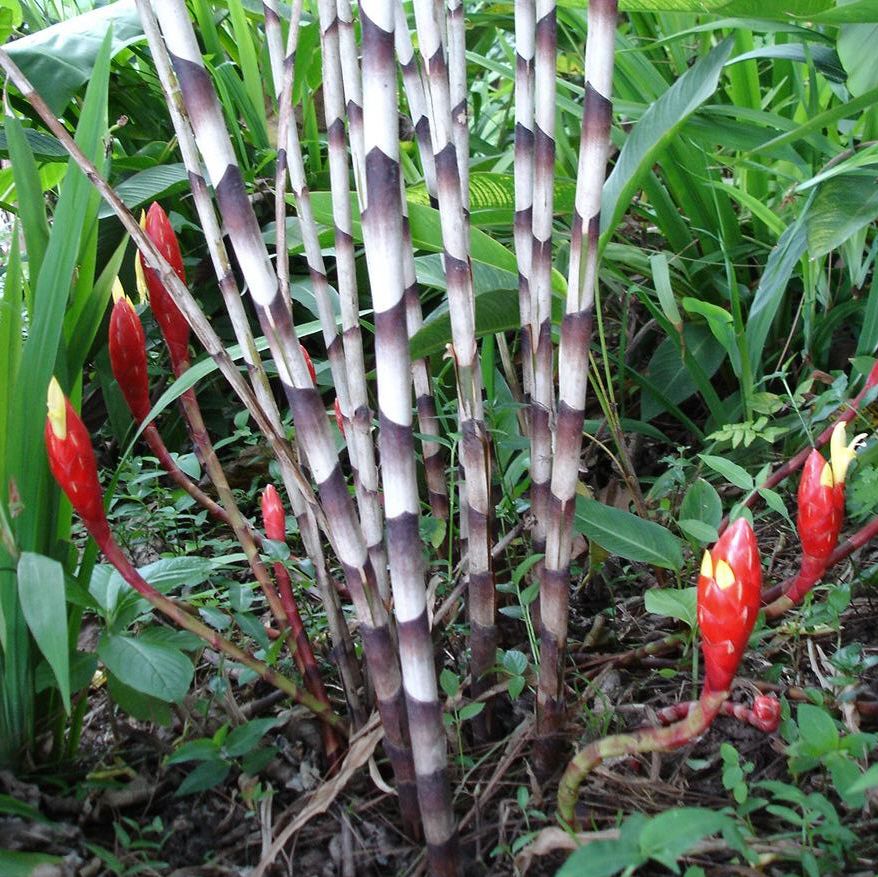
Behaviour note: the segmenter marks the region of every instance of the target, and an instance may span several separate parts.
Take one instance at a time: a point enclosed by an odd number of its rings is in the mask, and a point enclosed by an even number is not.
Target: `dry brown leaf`
[[[274,861],[292,835],[303,827],[312,817],[326,812],[359,768],[363,766],[371,757],[384,732],[376,712],[363,729],[351,738],[349,750],[337,774],[331,779],[321,785],[311,796],[308,802],[296,818],[286,826],[272,844],[267,853],[251,873],[250,877],[262,877],[266,870]]]
[[[598,840],[611,840],[618,839],[620,832],[616,829],[597,832],[581,833],[573,835],[556,826],[550,826],[540,831],[533,841],[524,848],[515,858],[516,873],[525,875],[534,858],[560,851],[573,851],[585,844]]]

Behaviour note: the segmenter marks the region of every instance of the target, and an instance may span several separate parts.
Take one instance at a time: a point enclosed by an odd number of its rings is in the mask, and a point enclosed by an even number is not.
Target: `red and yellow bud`
[[[286,541],[286,524],[285,511],[279,493],[273,485],[269,484],[264,490],[261,499],[261,507],[266,538],[276,541]]]
[[[729,689],[740,662],[759,610],[762,579],[761,567],[756,536],[748,520],[740,517],[723,534],[712,550],[706,551],[703,558],[697,588],[697,610],[698,622],[701,629],[706,678],[705,692],[721,692]]]
[[[178,375],[188,367],[189,360],[188,349],[190,327],[158,275],[138,254],[148,290],[150,304],[169,350],[174,371]],[[180,247],[167,215],[158,203],[154,202],[147,212],[143,230],[185,285],[186,281]]]
[[[54,376],[50,382],[47,395],[47,416],[44,437],[51,472],[90,532],[100,544],[110,535],[103,505],[103,496],[98,477],[96,463],[90,437],[84,424],[64,394]]]
[[[821,560],[827,559],[836,546],[842,523],[842,516],[839,506],[839,497],[843,508],[843,488],[840,484],[837,488],[832,465],[826,462],[821,453],[814,449],[806,460],[798,490],[798,506],[797,527],[805,556]]]
[[[109,341],[109,353],[112,370],[134,418],[139,424],[146,419],[151,409],[148,384],[147,361],[144,330],[133,304],[123,292],[121,286],[114,286],[113,294],[114,304],[110,320],[108,337]]]

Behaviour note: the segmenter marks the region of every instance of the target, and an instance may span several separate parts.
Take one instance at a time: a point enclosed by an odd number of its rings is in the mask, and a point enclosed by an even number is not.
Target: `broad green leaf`
[[[727,815],[704,808],[676,808],[663,812],[650,819],[640,835],[640,849],[643,856],[659,862],[672,870],[676,870],[676,861],[703,838],[723,831],[731,822]]]
[[[792,16],[808,18],[831,8],[835,0],[619,0],[619,10],[635,12],[673,12],[708,13],[720,15],[766,19],[779,19],[787,22]],[[587,0],[560,0],[559,5],[571,8],[585,8],[588,4]]]
[[[809,254],[813,260],[828,253],[878,217],[878,186],[874,185],[875,171],[864,171],[833,178],[820,186],[807,217],[807,238]]]
[[[105,38],[112,31],[111,58],[125,47],[144,38],[134,0],[119,1],[68,19],[18,40],[4,47],[56,114],[60,115],[81,86],[91,78]]]
[[[718,532],[716,528],[698,519],[694,519],[680,518],[677,522],[678,526],[687,537],[700,544],[704,545],[715,542],[718,538]]]
[[[36,877],[48,873],[59,873],[63,867],[63,860],[60,856],[39,852],[23,852],[16,850],[0,849],[0,860],[3,864],[3,877]]]
[[[176,790],[175,795],[179,797],[211,789],[224,781],[231,770],[231,764],[221,759],[203,762],[188,775]]]
[[[600,545],[610,553],[632,561],[648,563],[654,566],[677,570],[682,566],[682,549],[680,540],[665,528],[653,522],[642,519],[630,513],[584,497],[577,497],[574,524],[575,529]]]
[[[199,738],[185,743],[180,746],[166,759],[165,764],[170,765],[192,761],[204,761],[217,759],[220,755],[220,748],[216,741],[210,738]]]
[[[280,723],[281,719],[277,716],[268,718],[254,719],[232,729],[226,738],[222,747],[226,756],[231,758],[240,757],[250,752],[262,739],[269,731]]]
[[[475,321],[477,338],[516,328],[520,325],[517,291],[503,289],[484,293],[475,297]],[[411,339],[411,356],[415,359],[431,356],[444,352],[447,344],[451,342],[452,336],[450,316],[447,309],[442,309],[437,316],[432,315]]]
[[[6,484],[7,445],[9,432],[9,420],[12,415],[12,404],[22,348],[23,283],[20,248],[12,246],[10,250],[0,296],[0,484]],[[17,222],[12,225],[12,240],[18,239],[20,226]]]
[[[704,454],[699,454],[700,459],[709,467],[721,475],[732,484],[741,489],[747,491],[753,490],[755,486],[752,476],[740,466],[722,457]]]
[[[723,67],[731,51],[733,43],[727,39],[701,58],[678,79],[664,94],[651,104],[627,137],[612,172],[604,185],[601,210],[603,239],[611,236],[631,202],[644,177],[652,167],[662,150],[669,145],[689,116],[712,95],[718,86]]]
[[[872,89],[878,87],[878,67],[875,63],[874,53],[878,32],[878,23],[845,25],[840,29],[837,47],[841,62],[848,75],[846,84],[850,92],[855,96],[860,96]],[[878,21],[878,5],[876,7],[874,21]]]
[[[55,676],[65,709],[70,713],[70,676],[64,570],[60,563],[52,558],[29,552],[23,552],[19,560],[17,570],[20,602],[25,619],[38,647],[52,669]]]
[[[696,612],[697,590],[694,586],[683,589],[654,589],[647,590],[644,597],[645,607],[648,612],[657,615],[675,618],[685,623],[690,629],[694,629],[697,622]]]
[[[183,163],[173,163],[149,168],[134,174],[116,186],[116,192],[127,206],[133,211],[145,204],[184,190],[188,185],[188,176]],[[102,219],[115,215],[110,206],[103,202],[98,216]]]
[[[870,767],[847,789],[848,793],[857,793],[864,792],[873,788],[878,787],[878,764],[874,764]]]
[[[802,742],[807,748],[808,752],[803,754],[818,756],[836,750],[839,742],[839,734],[833,718],[822,708],[811,704],[800,704],[797,711],[797,721]]]
[[[69,154],[59,140],[52,136],[29,128],[23,128],[24,137],[35,157],[44,160],[67,161]],[[9,158],[9,147],[5,131],[0,128],[0,156]]]
[[[634,814],[622,823],[619,839],[594,841],[573,852],[561,868],[556,872],[556,877],[610,877],[626,869],[634,870],[646,861],[640,850],[639,838],[647,819],[643,814]]]
[[[16,816],[32,821],[51,824],[51,820],[46,817],[35,807],[25,802],[6,794],[0,794],[0,814]]]
[[[100,638],[97,650],[100,658],[111,672],[115,674],[123,683],[138,691],[167,702],[180,702],[188,691],[194,672],[193,664],[186,655],[178,649],[144,642],[135,637],[124,635],[112,635],[104,633]]]
[[[759,372],[766,340],[796,265],[805,253],[807,244],[804,224],[808,211],[809,200],[800,213],[797,221],[785,231],[769,255],[750,309],[746,330],[747,346],[751,367],[755,372]]]
[[[167,702],[139,691],[125,684],[113,672],[107,672],[107,686],[109,694],[113,701],[123,712],[140,721],[166,726],[170,724],[172,715]]]
[[[431,207],[408,201],[409,219],[412,241],[416,249],[431,253],[441,253],[443,249],[439,211]],[[517,275],[518,268],[515,253],[479,228],[470,227],[470,254],[472,260]],[[319,222],[332,227],[333,219],[330,192],[313,192],[311,196],[315,216]],[[358,242],[362,242],[362,232],[356,195],[351,194],[351,200],[353,236]],[[552,289],[562,294],[566,293],[566,283],[563,277],[557,270],[553,269]]]
[[[698,478],[688,488],[680,507],[680,518],[685,519],[702,521],[714,528],[718,527],[722,517],[722,503],[718,493],[712,485],[702,478]]]
[[[473,274],[474,292],[476,296],[489,292],[499,290],[518,290],[518,279],[517,274],[478,262],[473,262]],[[445,274],[442,264],[442,256],[438,253],[415,257],[415,263],[417,279],[420,284],[442,290],[446,290],[447,286]]]
[[[834,8],[829,8],[813,16],[813,22],[818,23],[836,24],[853,23],[870,23],[878,21],[878,4],[873,0],[848,0],[844,5],[838,5]]]
[[[699,388],[672,338],[665,338],[654,351],[646,370],[646,374],[651,382],[662,388],[665,398],[675,405],[688,400]],[[688,322],[684,327],[683,334],[686,349],[700,366],[708,379],[714,375],[726,357],[723,347],[715,338],[706,325]],[[647,389],[641,392],[641,418],[647,422],[666,409],[660,400]]]
[[[730,65],[750,60],[768,59],[786,61],[791,61],[811,64],[825,76],[832,81],[840,83],[845,81],[845,71],[834,49],[821,45],[805,45],[798,43],[787,44],[767,46],[750,51],[731,59],[728,63]]]

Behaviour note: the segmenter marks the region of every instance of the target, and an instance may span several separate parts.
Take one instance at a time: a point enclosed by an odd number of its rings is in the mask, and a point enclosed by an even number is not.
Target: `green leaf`
[[[447,668],[443,668],[440,674],[439,680],[441,688],[448,698],[454,698],[459,691],[460,683],[457,675]]]
[[[211,789],[224,781],[231,770],[231,764],[221,759],[211,760],[202,763],[187,776],[176,790],[175,796],[181,797]]]
[[[15,816],[32,821],[50,824],[52,821],[46,817],[35,807],[25,802],[11,796],[4,794],[0,794],[0,814]]]
[[[703,808],[676,808],[664,812],[652,818],[640,834],[640,849],[643,856],[659,862],[677,873],[676,861],[703,838],[721,832],[731,821],[726,815]]]
[[[8,44],[5,49],[22,70],[56,115],[61,115],[70,100],[91,77],[105,38],[112,31],[110,58],[129,45],[144,38],[134,3],[129,0],[120,1],[68,19]]]
[[[122,682],[114,673],[107,672],[107,688],[112,701],[125,713],[140,721],[168,727],[171,723],[172,715],[167,702],[138,691]]]
[[[70,713],[70,678],[64,569],[58,561],[42,555],[24,551],[19,559],[17,570],[20,603],[25,619],[38,647],[53,670],[66,712]]]
[[[862,793],[870,789],[878,787],[878,764],[872,764],[855,782],[850,785],[846,791],[850,794]]]
[[[178,747],[166,760],[165,764],[170,765],[192,761],[200,761],[213,760],[221,757],[219,745],[212,738],[199,738],[185,743]]]
[[[484,702],[475,702],[467,704],[459,711],[458,715],[461,722],[470,720],[480,714],[484,709],[486,705]]]
[[[519,650],[511,649],[505,652],[503,656],[502,663],[503,668],[509,673],[513,675],[522,675],[526,672],[528,665],[528,660],[526,655]]]
[[[715,92],[725,63],[729,56],[733,43],[729,38],[701,58],[678,79],[668,90],[652,103],[629,134],[603,190],[601,213],[604,243],[613,232],[632,201],[634,194],[662,151],[670,144],[689,116]]]
[[[100,638],[97,651],[100,658],[111,672],[127,685],[136,690],[167,702],[180,702],[188,691],[194,672],[193,664],[180,649],[148,643],[127,635],[115,635],[103,633]]]
[[[715,528],[719,527],[722,517],[722,502],[715,488],[703,478],[698,478],[688,488],[681,504],[679,515],[681,519],[698,520]]]
[[[750,474],[740,466],[722,457],[704,454],[699,454],[700,459],[709,467],[724,477],[728,482],[745,491],[752,491],[755,486],[754,480]]]
[[[281,721],[280,717],[275,717],[255,719],[233,729],[226,738],[223,747],[225,755],[231,758],[240,757],[250,752],[272,728],[276,727]]]
[[[29,128],[23,128],[24,138],[36,158],[51,161],[67,161],[70,155],[58,139],[52,136]],[[9,157],[9,146],[5,130],[0,130],[0,156]]]
[[[24,235],[28,258],[29,274],[33,282],[39,276],[49,239],[49,228],[39,171],[34,155],[20,122],[15,117],[5,116],[5,131],[15,184],[18,213]]]
[[[2,877],[35,877],[47,873],[57,873],[61,871],[63,861],[61,857],[39,852],[23,852],[14,850],[0,849],[0,858],[3,864]]]
[[[589,843],[574,851],[561,868],[556,872],[556,877],[611,877],[625,869],[635,869],[646,861],[641,853],[639,840],[640,834],[648,820],[641,814],[635,814],[624,821],[621,827],[620,838],[611,840],[600,840]]]
[[[653,589],[647,590],[644,597],[645,607],[651,614],[675,618],[685,623],[690,629],[694,629],[697,622],[696,610],[697,590],[694,586],[683,589]]]
[[[689,399],[699,388],[672,338],[665,338],[654,351],[646,370],[648,378],[662,389],[666,399],[676,405]],[[726,357],[723,347],[715,339],[707,326],[695,323],[687,323],[683,330],[686,349],[700,366],[708,378],[714,375]],[[647,389],[641,391],[641,418],[647,422],[666,409],[661,401]]]
[[[133,211],[145,204],[182,191],[188,186],[188,175],[183,163],[173,163],[148,168],[132,175],[116,186],[116,192],[127,206]],[[99,212],[99,218],[104,219],[115,215],[111,207],[103,202]]]
[[[751,305],[747,321],[746,336],[751,368],[755,371],[761,371],[760,364],[762,360],[765,343],[795,267],[806,252],[807,241],[805,231],[805,223],[812,200],[810,198],[800,212],[797,220],[782,235],[770,253]]]
[[[718,533],[717,528],[696,519],[682,518],[677,521],[679,527],[687,537],[703,545],[715,542],[718,538]]]
[[[833,719],[823,708],[809,704],[800,704],[797,711],[797,720],[802,741],[809,750],[806,754],[818,755],[837,750],[839,742],[839,734]]]
[[[837,47],[841,63],[847,73],[847,86],[852,95],[859,96],[878,86],[878,71],[874,62],[875,43],[878,38],[878,24],[854,24],[841,27],[838,38]],[[874,20],[878,20],[878,9],[873,10]]]
[[[600,545],[610,553],[632,561],[643,562],[659,567],[677,570],[682,566],[682,549],[680,541],[670,531],[656,523],[644,520],[630,513],[584,497],[577,497],[574,524],[575,529]]]
[[[863,171],[835,177],[820,185],[807,218],[807,235],[809,256],[815,259],[830,252],[878,217],[878,186],[874,185],[875,172]]]

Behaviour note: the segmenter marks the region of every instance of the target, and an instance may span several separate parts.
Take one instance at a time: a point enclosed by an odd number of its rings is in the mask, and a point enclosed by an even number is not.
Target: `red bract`
[[[147,362],[144,331],[140,320],[132,303],[119,287],[113,290],[114,304],[111,314],[108,334],[110,359],[112,370],[135,420],[139,423],[145,420],[151,408],[148,387]]]
[[[343,437],[346,435],[344,421],[338,399],[336,398],[334,402],[334,410],[336,422],[340,432]]]
[[[190,327],[156,272],[139,255],[149,293],[150,304],[169,350],[174,371],[178,375],[189,366],[188,347]],[[155,201],[148,210],[143,225],[144,231],[184,284],[186,280],[178,241],[166,213]]]
[[[103,505],[103,496],[98,477],[96,463],[89,434],[84,424],[65,396],[54,376],[50,381],[47,397],[48,414],[45,429],[45,443],[51,472],[92,535],[101,544],[110,536]]]
[[[772,733],[777,730],[780,722],[781,712],[781,706],[780,702],[776,697],[763,695],[760,695],[755,698],[752,711],[758,727],[768,733]]]
[[[286,541],[286,530],[285,513],[280,496],[274,485],[268,485],[263,492],[261,500],[261,507],[266,537],[275,541]]]
[[[300,349],[312,381],[316,386],[316,371],[311,358],[307,350],[300,343]]]
[[[805,464],[797,495],[798,507],[797,526],[804,555],[823,560],[827,559],[837,543],[842,521],[838,498],[841,491],[836,492],[831,465],[827,463],[819,451],[813,449]],[[843,506],[843,492],[841,498]]]
[[[719,692],[728,690],[737,670],[759,610],[762,577],[757,541],[748,519],[739,518],[723,534],[712,550],[705,552],[698,581],[697,594],[697,610],[698,622],[701,629],[706,679],[704,692]]]

